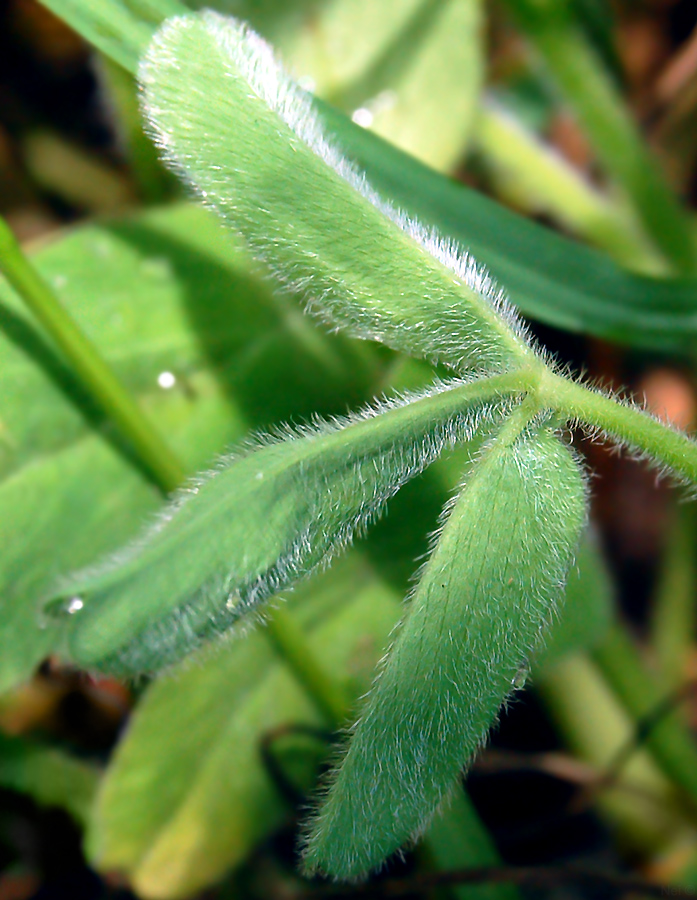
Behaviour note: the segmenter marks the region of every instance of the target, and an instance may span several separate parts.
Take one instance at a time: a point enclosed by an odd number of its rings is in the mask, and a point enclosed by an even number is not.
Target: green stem
[[[651,721],[652,715],[659,711],[665,698],[657,687],[654,680],[645,669],[637,650],[626,631],[619,625],[614,625],[600,644],[594,649],[592,655],[607,681],[635,720],[646,722],[646,727],[640,735],[667,777],[684,791],[693,809],[697,809],[697,746],[673,710]]]
[[[545,369],[541,377],[540,396],[544,403],[570,419],[576,419],[582,423],[601,430],[620,442],[650,457],[697,485],[697,444],[685,435],[666,426],[643,411],[615,400],[598,391],[578,384]]]
[[[697,265],[697,254],[687,215],[675,198],[656,163],[647,150],[621,98],[618,94],[602,62],[575,23],[565,0],[508,0],[509,5],[563,92],[607,169],[623,187],[634,204],[648,233],[678,271],[685,274],[694,273]]]
[[[652,275],[666,275],[666,264],[632,214],[597,189],[573,167],[528,129],[513,115],[493,102],[482,103],[476,124],[475,139],[477,148],[499,191],[527,212],[546,213],[572,232],[604,250],[618,262],[630,269]]]
[[[675,689],[685,680],[688,662],[696,635],[697,613],[694,602],[697,584],[697,567],[694,555],[695,539],[697,535],[697,509],[694,504],[679,504],[673,511],[674,517],[665,542],[662,563],[654,598],[651,621],[651,643],[662,685],[669,689]]]
[[[148,421],[89,340],[62,306],[49,286],[23,253],[7,223],[0,216],[0,270],[49,334],[74,369],[84,386],[132,446],[147,469],[164,492],[171,492],[184,481],[184,472],[174,455]]]
[[[599,779],[608,768],[612,768],[618,756],[635,736],[635,725],[596,663],[585,652],[564,657],[557,665],[535,679],[535,688],[569,750],[597,770]],[[653,853],[667,842],[683,825],[672,805],[675,799],[672,787],[645,748],[639,748],[624,764],[607,788],[587,795],[588,799],[594,797],[603,814],[613,823],[623,843],[636,852]]]
[[[341,682],[336,679],[332,673],[321,664],[303,632],[287,609],[276,607],[266,620],[267,632],[273,644],[298,681],[304,688],[322,712],[332,728],[338,728],[345,720],[349,707],[349,702]]]

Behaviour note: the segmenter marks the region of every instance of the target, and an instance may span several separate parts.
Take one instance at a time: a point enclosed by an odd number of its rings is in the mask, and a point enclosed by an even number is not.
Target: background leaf
[[[28,794],[38,803],[45,806],[58,806],[67,810],[83,826],[88,818],[98,781],[99,772],[96,767],[68,756],[59,750],[17,737],[10,737],[0,733],[0,786]]]
[[[325,727],[318,711],[278,658],[262,627],[240,642],[203,651],[189,663],[153,685],[142,700],[102,788],[89,838],[90,856],[102,869],[114,868],[128,872],[137,890],[147,897],[177,898],[188,896],[219,878],[228,869],[240,863],[261,838],[277,827],[290,811],[265,769],[260,753],[260,740],[281,725]],[[368,685],[373,667],[399,612],[400,595],[374,580],[361,558],[352,554],[295,599],[294,614],[306,630],[317,657],[350,680],[354,694]]]
[[[354,117],[362,124],[429,165],[448,171],[462,158],[470,136],[483,75],[482,20],[482,0],[384,0],[379,4],[366,0],[334,0],[310,6],[302,0],[259,2],[221,2],[216,4],[188,3],[192,8],[207,6],[247,21],[276,48],[289,70],[316,93]]]
[[[613,583],[600,547],[597,534],[590,528],[580,546],[575,565],[570,571],[565,590],[565,598],[561,614],[551,627],[545,644],[540,648],[531,662],[533,673],[545,674],[568,654],[592,649],[603,641],[614,621],[615,613],[615,600]]]
[[[369,382],[375,370],[367,355],[355,354],[343,339],[324,337],[285,297],[269,295],[245,258],[208,214],[186,205],[167,211],[156,211],[116,224],[84,227],[36,254],[36,262],[66,305],[170,441],[191,472],[204,467],[224,446],[254,425],[265,426],[287,415],[343,410]],[[52,627],[36,625],[37,600],[59,576],[122,544],[161,503],[161,497],[100,418],[60,360],[37,334],[10,289],[0,282],[0,475],[0,541],[4,550],[0,566],[0,685],[5,688],[27,676],[57,638]],[[174,378],[174,386],[164,388],[157,381],[164,371]]]

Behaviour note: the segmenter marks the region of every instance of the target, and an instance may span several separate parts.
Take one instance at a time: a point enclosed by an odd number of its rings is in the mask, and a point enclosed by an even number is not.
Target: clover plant
[[[84,383],[153,476],[174,495],[147,525],[119,549],[101,547],[40,583],[38,629],[46,635],[41,645],[80,667],[132,678],[154,674],[190,656],[210,660],[232,648],[245,663],[236,674],[251,692],[261,668],[258,631],[248,633],[249,623],[266,617],[280,593],[293,611],[293,588],[327,567],[383,513],[390,498],[444,454],[459,447],[459,486],[448,502],[369,693],[349,714],[343,685],[325,684],[281,608],[271,612],[268,629],[337,725],[351,725],[340,759],[318,793],[304,830],[304,871],[346,880],[362,878],[423,831],[448,800],[510,695],[522,687],[554,624],[564,620],[564,589],[588,519],[588,476],[569,435],[576,427],[621,445],[687,485],[697,484],[697,444],[635,405],[578,380],[558,367],[532,340],[505,291],[462,243],[406,210],[361,168],[330,127],[331,117],[286,73],[269,45],[241,20],[209,11],[172,16],[158,29],[141,58],[137,72],[146,125],[169,166],[236,237],[238,258],[257,260],[270,291],[299,297],[308,313],[335,331],[422,358],[439,369],[440,376],[419,390],[388,394],[351,412],[255,434],[193,478],[146,429],[137,440],[138,417],[98,360],[90,368],[88,342],[68,341],[64,319],[52,331],[68,358],[82,360]],[[10,236],[4,237],[7,276],[43,316],[53,301],[40,282],[25,279]],[[668,203],[675,227],[658,248],[689,268],[678,215]],[[121,849],[110,865],[144,866],[142,851]],[[146,895],[176,896],[143,875]],[[162,874],[171,856],[163,855],[153,870]],[[171,678],[200,678],[195,667]],[[196,842],[181,818],[184,841]]]

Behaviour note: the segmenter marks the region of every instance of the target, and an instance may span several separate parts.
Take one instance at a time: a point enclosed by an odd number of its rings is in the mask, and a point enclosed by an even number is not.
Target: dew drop
[[[530,668],[527,662],[524,662],[518,669],[511,681],[512,686],[514,690],[522,690],[527,682],[530,672]]]
[[[76,595],[72,595],[67,597],[62,597],[53,601],[46,606],[43,611],[44,625],[49,621],[53,620],[62,619],[68,616],[72,616],[84,608],[84,601],[82,597]]]
[[[157,381],[158,385],[163,389],[167,390],[174,387],[176,383],[176,377],[171,371],[164,371],[158,374]]]
[[[67,601],[65,609],[68,614],[72,615],[79,611],[84,607],[84,603],[83,599],[77,596],[73,596]]]
[[[373,122],[374,116],[370,109],[363,107],[355,109],[351,117],[354,123],[364,128],[369,128]]]

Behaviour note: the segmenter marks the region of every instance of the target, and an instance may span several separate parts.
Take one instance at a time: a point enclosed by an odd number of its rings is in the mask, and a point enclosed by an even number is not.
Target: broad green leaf
[[[202,641],[221,634],[274,595],[323,566],[379,515],[388,499],[450,446],[469,440],[477,430],[499,420],[511,406],[496,397],[505,376],[489,380],[438,385],[423,396],[371,407],[353,418],[320,423],[300,431],[286,430],[274,439],[265,438],[220,461],[213,472],[196,480],[175,499],[146,534],[104,563],[67,579],[46,606],[45,615],[65,620],[65,653],[76,664],[131,674],[153,671],[185,654]]]
[[[146,114],[167,159],[197,190],[233,230],[242,234],[255,256],[263,260],[279,282],[304,297],[310,311],[350,333],[462,370],[502,371],[534,357],[502,295],[469,256],[407,218],[377,196],[362,176],[328,143],[307,96],[279,68],[268,45],[238,21],[207,13],[169,20],[156,35],[140,68]]]
[[[482,0],[422,0],[417,13],[361,80],[327,97],[336,105],[349,111],[358,122],[424,163],[442,171],[451,171],[462,159],[470,139],[483,78]],[[365,33],[359,20],[354,27],[355,32]]]
[[[428,164],[449,171],[463,156],[470,133],[483,74],[482,7],[480,0],[389,0],[377,4],[371,0],[331,0],[311,9],[302,3],[277,2],[273,4],[244,3],[218,4],[218,8],[247,21],[275,46],[289,68],[312,86],[312,91],[353,115],[357,121]]]
[[[305,725],[326,728],[321,715],[279,659],[262,626],[238,641],[202,650],[186,664],[153,684],[142,699],[103,783],[87,842],[92,861],[101,869],[126,871],[139,894],[155,898],[176,898],[190,896],[242,862],[256,843],[276,828],[290,811],[266,769],[260,753],[260,740],[280,726]],[[367,688],[374,665],[399,614],[399,595],[375,580],[362,558],[350,555],[300,594],[292,609],[319,659],[351,682],[355,695]]]
[[[344,114],[325,104],[317,104],[318,110],[329,134],[337,140],[349,158],[362,168],[376,189],[404,210],[472,252],[506,288],[512,300],[523,314],[550,325],[635,346],[668,352],[685,352],[694,347],[697,336],[697,279],[668,280],[643,277],[626,272],[601,253],[582,246],[512,212],[475,191],[442,176],[355,124]],[[145,51],[147,41],[132,24],[147,20],[117,0],[93,0],[89,5],[69,0],[42,0],[49,7],[104,52],[116,57],[107,36],[116,34],[130,61],[123,64],[135,73],[135,60]],[[155,28],[148,26],[148,39]],[[180,5],[178,14],[187,10]]]
[[[402,626],[352,736],[348,750],[316,818],[305,851],[305,868],[343,880],[364,876],[423,828],[454,784],[460,771],[481,745],[502,703],[527,677],[531,657],[553,617],[586,514],[586,488],[576,461],[552,432],[545,429],[526,432],[511,442],[502,435],[483,455],[452,508],[419,583]]]
[[[66,809],[81,825],[86,823],[97,786],[99,773],[96,767],[70,757],[61,751],[25,739],[0,735],[0,786],[30,795],[37,803],[46,806],[56,806]]]
[[[309,415],[317,409],[332,413],[365,396],[373,369],[368,358],[349,349],[347,342],[322,336],[284,296],[272,296],[250,267],[248,259],[222,232],[212,216],[192,206],[152,212],[129,220],[79,229],[35,254],[35,263],[117,372],[192,471],[199,469],[252,426],[266,426],[292,414]],[[0,690],[26,677],[57,639],[53,627],[37,628],[37,603],[58,577],[123,544],[162,503],[158,492],[136,467],[87,401],[68,371],[36,331],[12,292],[0,281],[0,545]]]
[[[87,837],[88,854],[101,871],[117,870],[126,874],[142,896],[170,900],[185,897],[211,885],[227,871],[241,865],[252,849],[283,822],[293,811],[263,761],[261,743],[279,730],[305,727],[325,728],[322,718],[276,654],[262,627],[240,641],[202,650],[192,660],[150,686],[143,697],[102,784]],[[292,613],[307,634],[319,659],[345,678],[354,697],[367,688],[374,666],[400,613],[400,595],[380,581],[358,553],[353,553],[297,594]],[[464,798],[446,818],[449,838],[457,834],[457,847],[450,845],[435,825],[434,838],[441,857],[437,862],[464,865],[496,863],[495,853],[470,805]],[[510,900],[512,893],[503,886],[471,890],[471,900]],[[300,773],[297,786],[305,789],[308,777],[316,778],[316,756],[295,761],[294,771]]]

